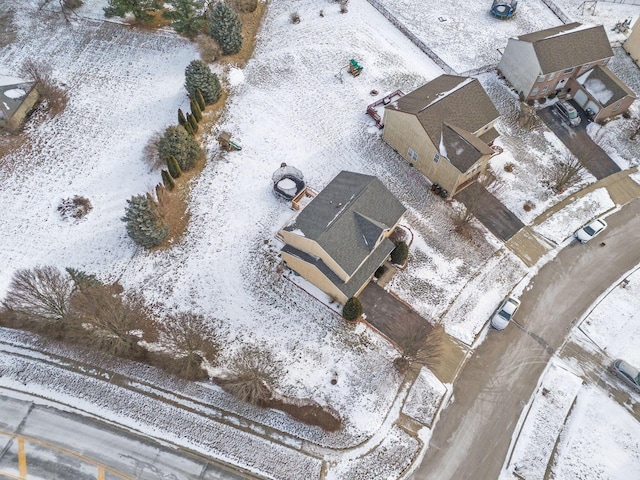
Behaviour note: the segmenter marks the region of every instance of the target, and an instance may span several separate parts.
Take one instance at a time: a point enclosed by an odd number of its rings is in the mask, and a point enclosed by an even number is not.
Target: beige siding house
[[[287,266],[342,304],[362,291],[380,265],[384,263],[395,246],[388,238],[398,224],[406,209],[386,188],[376,177],[351,172],[343,171],[330,182],[295,218],[292,222],[278,232],[285,244],[280,254]]]
[[[447,196],[452,196],[473,182],[486,168],[489,159],[494,152],[490,145],[499,134],[493,126],[499,114],[477,79],[448,75],[442,75],[385,107],[383,139],[403,157],[426,176],[432,183],[440,185],[447,192]]]
[[[28,113],[32,110],[38,99],[38,93],[33,82],[27,82],[13,78],[0,76],[0,129],[14,131],[21,125]]]
[[[581,108],[591,110],[596,121],[624,113],[635,99],[633,92],[627,87],[606,67],[613,54],[608,38],[603,26],[586,26],[579,23],[571,23],[509,39],[504,53],[497,69],[525,101],[536,100],[556,94],[568,98],[573,98]]]
[[[640,17],[635,23],[632,28],[631,33],[623,45],[623,47],[628,53],[639,67],[640,65]]]

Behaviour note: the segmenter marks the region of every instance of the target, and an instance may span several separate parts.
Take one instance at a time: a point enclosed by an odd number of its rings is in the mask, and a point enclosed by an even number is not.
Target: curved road
[[[423,462],[413,477],[417,480],[478,479],[489,480],[498,478],[517,422],[524,407],[533,393],[542,372],[554,351],[560,347],[572,326],[604,291],[640,262],[640,201],[635,201],[607,218],[609,228],[590,243],[582,246],[575,241],[559,252],[555,260],[544,266],[521,297],[522,305],[516,320],[523,328],[513,325],[501,332],[491,331],[462,370],[453,387],[453,403],[445,409],[435,429]]]

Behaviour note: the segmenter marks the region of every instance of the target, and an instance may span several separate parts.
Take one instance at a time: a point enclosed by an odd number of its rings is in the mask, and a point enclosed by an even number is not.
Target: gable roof
[[[613,53],[603,25],[587,26],[575,22],[519,36],[518,40],[531,43],[534,49],[543,74],[554,72],[587,64],[594,61],[612,57]]]
[[[392,104],[385,107],[416,115],[431,141],[449,161],[464,173],[481,155],[493,153],[488,146],[472,134],[499,117],[499,113],[477,79],[450,75],[442,75],[402,97]],[[464,150],[454,147],[455,142],[460,147],[465,144]]]
[[[35,85],[35,82],[30,82],[10,77],[6,77],[0,76],[0,120],[9,120],[27,97]]]
[[[606,67],[602,67],[598,65],[578,77],[577,80],[587,92],[591,95],[604,107],[612,104],[628,96],[636,98],[636,94]]]
[[[374,249],[383,230],[393,227],[407,210],[376,177],[342,170],[300,213],[292,224],[284,228],[288,231],[300,231],[302,235],[317,242],[348,275],[352,275]]]

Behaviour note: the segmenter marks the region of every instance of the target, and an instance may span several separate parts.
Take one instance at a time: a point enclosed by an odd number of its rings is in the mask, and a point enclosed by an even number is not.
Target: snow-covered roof
[[[606,67],[596,66],[578,77],[577,80],[588,93],[604,107],[612,104],[628,96],[635,97],[635,93],[619,79]]]

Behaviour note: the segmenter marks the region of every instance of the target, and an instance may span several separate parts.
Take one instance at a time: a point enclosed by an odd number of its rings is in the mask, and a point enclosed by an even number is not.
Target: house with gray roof
[[[281,251],[281,256],[287,266],[333,298],[343,304],[350,298],[359,295],[377,270],[387,259],[395,246],[388,238],[400,221],[406,209],[376,177],[347,171],[342,171],[315,197],[300,212],[289,224],[280,230],[278,234],[286,244]]]
[[[495,153],[490,145],[499,135],[494,126],[499,114],[492,102],[477,79],[450,75],[442,75],[388,105],[384,111],[384,122],[383,140],[420,171],[433,183],[445,190],[444,196],[452,196],[474,182],[486,168],[489,158]]]
[[[509,39],[505,51],[497,68],[524,101],[535,100],[555,95],[571,98],[583,109],[589,108],[594,114],[594,120],[600,120],[626,112],[635,98],[633,92],[616,77],[606,66],[614,54],[603,25],[587,26],[576,22],[535,32]]]
[[[623,47],[631,57],[640,68],[640,17],[635,22],[631,29],[630,33],[623,45]]]
[[[38,97],[38,93],[35,87],[35,83],[26,81],[12,77],[0,76],[0,129],[15,130],[20,126],[37,101]]]

